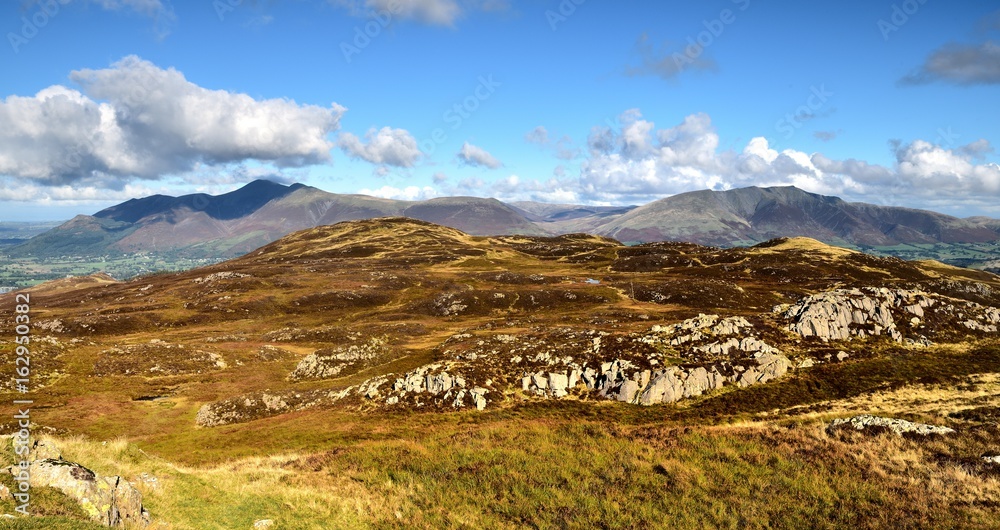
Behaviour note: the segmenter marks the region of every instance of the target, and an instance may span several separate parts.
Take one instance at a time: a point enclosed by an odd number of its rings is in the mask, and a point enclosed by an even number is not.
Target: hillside
[[[830,244],[875,247],[889,247],[901,244],[954,243],[977,243],[997,241],[1000,237],[995,225],[983,220],[965,220],[929,211],[846,202],[841,199],[809,193],[793,187],[760,188],[750,187],[724,191],[697,191],[668,197],[637,208],[598,227],[595,232],[631,242],[647,242],[665,240],[687,241],[710,245],[731,246],[765,241],[777,237],[801,236],[814,238]]]
[[[614,520],[649,528],[668,518],[693,526],[802,527],[820,513],[835,526],[888,517],[899,526],[989,527],[997,522],[994,506],[1000,499],[995,467],[981,458],[1000,445],[995,419],[1000,408],[1000,278],[989,273],[870,255],[805,238],[779,238],[750,247],[724,249],[690,243],[659,242],[628,246],[598,235],[480,237],[424,221],[392,216],[298,230],[240,258],[202,268],[115,282],[106,277],[66,280],[31,288],[33,423],[68,455],[104,476],[123,476],[135,484],[154,523],[179,528],[242,528],[267,518],[284,527],[560,527]],[[831,421],[871,413],[955,429],[948,434],[900,437],[874,428],[871,435],[834,428]],[[42,501],[48,511],[82,519],[54,492]],[[745,509],[761,514],[750,524],[739,515]],[[0,399],[17,398],[8,379]],[[2,369],[14,373],[13,355],[6,355]],[[7,312],[0,325],[13,330],[13,313]],[[848,502],[850,513],[830,508]],[[0,299],[12,308],[14,293]]]
[[[5,253],[16,258],[42,258],[60,256],[93,256],[145,253],[171,254],[188,259],[236,257],[297,230],[344,221],[398,215],[435,222],[480,235],[519,234],[542,235],[546,232],[500,201],[471,197],[455,197],[418,201],[398,201],[360,195],[339,195],[299,184],[287,186],[259,179],[231,193],[215,196],[197,194],[175,197],[159,195],[127,201],[89,216],[81,215],[22,244],[7,249]]]
[[[793,187],[747,188],[724,191],[703,190],[669,197],[638,207],[591,206],[526,202],[505,203],[494,199],[471,197],[444,197],[421,201],[400,201],[360,195],[335,194],[299,184],[288,186],[260,180],[218,197],[201,194],[176,197],[157,196],[131,200],[89,216],[81,216],[7,250],[9,256],[20,259],[65,256],[95,256],[149,253],[188,259],[236,257],[297,230],[346,221],[391,216],[404,216],[452,227],[474,235],[537,235],[588,233],[612,237],[630,244],[668,240],[726,247],[750,245],[780,237],[808,237],[830,244],[857,248],[908,259],[936,259],[957,265],[978,268],[992,267],[1000,247],[1000,221],[986,218],[961,219],[928,211],[845,202],[841,199],[808,193]]]

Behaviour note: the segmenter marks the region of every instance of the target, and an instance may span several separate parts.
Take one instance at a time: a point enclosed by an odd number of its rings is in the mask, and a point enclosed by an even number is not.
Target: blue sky
[[[495,196],[502,199],[605,204],[639,204],[685,191],[761,185],[796,185],[809,191],[874,203],[929,208],[961,216],[1000,215],[1000,160],[994,147],[1000,139],[1000,7],[993,1],[940,2],[932,0],[819,2],[746,0],[609,2],[596,0],[385,0],[274,1],[54,0],[3,4],[0,51],[0,220],[63,219],[149,193],[226,192],[258,177],[301,182],[330,191],[415,199],[443,195]]]

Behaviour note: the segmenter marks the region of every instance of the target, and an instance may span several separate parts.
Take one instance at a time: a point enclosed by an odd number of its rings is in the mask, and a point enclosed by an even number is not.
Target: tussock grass
[[[56,439],[67,459],[81,462],[103,475],[119,474],[136,482],[159,529],[248,529],[256,519],[273,518],[280,528],[768,528],[988,528],[1000,525],[1000,481],[991,469],[971,463],[980,452],[1000,442],[997,427],[961,430],[956,436],[922,439],[843,432],[828,435],[822,422],[787,424],[747,423],[712,427],[624,426],[598,421],[541,420],[443,423],[439,429],[390,438],[361,440],[313,452],[284,453],[235,460],[213,465],[179,465],[149,455],[122,438],[101,443],[78,437]],[[91,528],[46,516],[53,526],[20,526],[16,528]],[[139,479],[143,473],[157,477],[156,484]]]

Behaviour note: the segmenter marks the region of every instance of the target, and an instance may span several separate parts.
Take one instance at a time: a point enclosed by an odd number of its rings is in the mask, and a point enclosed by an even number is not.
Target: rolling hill
[[[223,258],[239,256],[297,230],[340,222],[390,216],[403,216],[448,226],[473,235],[550,235],[584,233],[611,237],[630,244],[668,240],[724,247],[751,245],[778,237],[809,237],[829,244],[858,248],[910,259],[936,259],[957,265],[984,268],[994,264],[1000,245],[1000,221],[981,217],[962,219],[930,211],[847,202],[839,198],[809,193],[793,187],[745,188],[723,191],[706,190],[680,194],[637,207],[592,206],[527,202],[505,203],[495,199],[471,197],[444,197],[421,201],[402,201],[359,195],[334,194],[300,184],[286,185],[260,180],[224,195],[155,196],[131,200],[88,216],[81,215],[6,251],[11,257],[97,256],[130,253],[162,253],[187,258]]]
[[[119,281],[103,275],[59,280],[0,297],[0,305],[12,308],[30,296],[31,395],[20,393],[12,376],[0,381],[0,400],[32,399],[32,488],[32,516],[16,527],[94,529],[103,509],[150,520],[149,528],[253,528],[262,519],[277,528],[603,528],[609,519],[636,528],[803,528],[821,519],[831,528],[995,528],[1000,491],[994,459],[1000,439],[1000,278],[984,272],[876,256],[800,237],[726,249],[687,243],[657,242],[628,246],[602,236],[477,236],[425,221],[393,216],[300,229],[235,259],[196,269]],[[130,503],[88,505],[75,484],[108,476]],[[16,373],[19,343],[0,341],[0,371]],[[886,426],[916,425],[933,433],[898,436]],[[0,328],[14,330],[22,313],[0,311]],[[10,494],[0,497],[0,514],[14,511]],[[9,440],[0,465],[16,466]],[[12,474],[0,472],[0,485],[17,488]],[[19,432],[10,415],[1,432]],[[70,484],[49,482],[58,469]],[[860,519],[892,524],[858,525]]]
[[[980,243],[1000,240],[997,222],[980,218],[963,219],[923,210],[847,202],[839,198],[809,193],[794,187],[749,188],[724,191],[703,190],[676,195],[641,206],[596,228],[597,233],[629,242],[649,242],[663,240],[678,240],[710,245],[727,246],[756,243],[779,237],[801,236],[813,238],[827,243],[852,246],[885,247],[902,244],[963,243]]]

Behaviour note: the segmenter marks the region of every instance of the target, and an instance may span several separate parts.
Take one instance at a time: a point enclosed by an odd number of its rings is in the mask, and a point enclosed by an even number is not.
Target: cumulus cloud
[[[41,183],[57,185],[102,175],[124,178],[157,179],[165,175],[189,171],[201,164],[224,164],[254,159],[282,166],[302,166],[328,161],[333,145],[326,136],[338,128],[341,115],[347,110],[336,104],[326,107],[302,105],[286,99],[257,100],[245,94],[204,88],[192,83],[174,68],[164,69],[131,55],[105,69],[72,71],[70,78],[80,86],[79,90],[55,84],[30,97],[10,96],[0,102],[0,174],[33,179]]]
[[[977,45],[949,44],[933,52],[916,71],[904,77],[901,82],[908,85],[923,84],[939,81],[965,86],[992,84],[1000,84],[1000,45],[991,40]]]
[[[46,205],[58,203],[63,205],[88,204],[98,202],[121,202],[132,198],[148,196],[158,193],[168,193],[167,188],[152,188],[143,184],[123,184],[120,188],[114,189],[108,187],[102,183],[89,183],[83,184],[79,183],[59,185],[44,185],[31,181],[6,178],[2,178],[0,188],[0,201],[19,202],[28,202]]]
[[[954,196],[974,194],[985,194],[996,196],[1000,190],[1000,164],[975,164],[969,152],[976,152],[976,148],[967,146],[954,150],[944,148],[919,139],[911,143],[899,146],[896,150],[897,167],[899,176],[910,185],[930,190],[938,194],[948,194]]]
[[[674,194],[701,189],[723,190],[748,186],[773,186],[792,185],[811,192],[873,202],[933,206],[950,197],[950,206],[969,203],[969,197],[978,197],[983,205],[1000,198],[1000,166],[994,163],[979,163],[994,150],[987,140],[978,140],[967,145],[951,148],[920,140],[891,145],[895,163],[887,166],[854,159],[835,160],[818,153],[808,153],[792,149],[777,150],[763,137],[752,138],[741,150],[721,149],[718,135],[709,116],[705,114],[689,115],[673,127],[659,128],[635,108],[622,113],[616,127],[594,127],[588,140],[589,156],[581,163],[578,175],[561,172],[547,180],[508,178],[493,183],[491,190],[496,196],[510,200],[532,200],[598,204],[643,203]]]
[[[391,17],[390,21],[394,19],[413,19],[425,24],[451,27],[461,17],[469,10],[480,10],[484,12],[499,12],[508,10],[510,6],[506,0],[466,0],[460,4],[457,0],[331,0],[332,4],[346,9],[352,16],[363,17],[370,17],[374,15]]]
[[[381,166],[412,167],[422,155],[415,138],[406,130],[384,127],[378,130],[372,128],[365,135],[364,142],[354,134],[345,132],[340,135],[338,143],[342,150],[352,158],[364,160]]]
[[[465,142],[457,156],[461,162],[467,165],[475,167],[485,167],[491,169],[499,169],[503,164],[487,151],[470,143]]]

